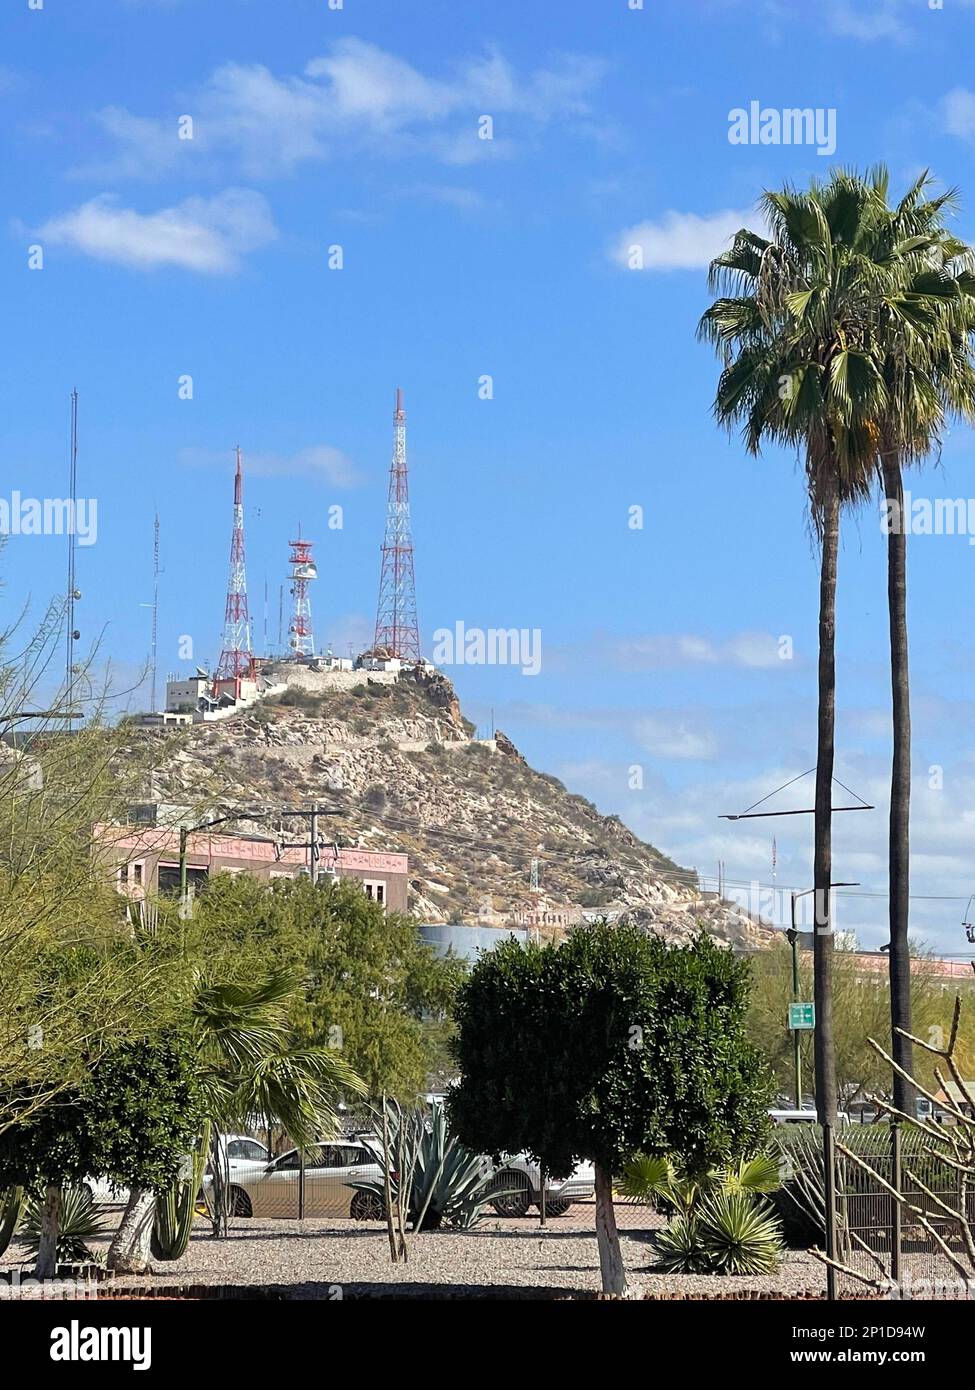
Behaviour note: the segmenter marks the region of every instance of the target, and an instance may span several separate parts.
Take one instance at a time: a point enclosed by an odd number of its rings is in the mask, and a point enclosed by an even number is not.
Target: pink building
[[[138,900],[148,895],[179,891],[179,830],[167,827],[98,825],[95,831],[102,857],[112,868],[120,891]],[[187,835],[187,883],[198,886],[218,872],[249,873],[263,879],[292,878],[309,871],[310,851],[306,848],[280,848],[272,838],[199,831]],[[347,848],[322,845],[319,860],[319,874],[359,880],[366,894],[393,912],[408,911],[408,855]]]

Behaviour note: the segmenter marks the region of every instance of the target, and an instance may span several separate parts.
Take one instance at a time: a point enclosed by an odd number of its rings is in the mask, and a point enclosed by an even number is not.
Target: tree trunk
[[[814,822],[814,886],[815,920],[814,942],[815,1058],[815,1085],[819,1123],[836,1125],[837,1093],[832,1011],[833,934],[830,917],[832,788],[834,761],[835,708],[835,607],[840,516],[839,497],[834,493],[824,500],[822,512],[822,544],[819,623],[818,710],[817,763]]]
[[[45,1190],[44,1202],[37,1257],[35,1267],[35,1279],[51,1279],[55,1278],[57,1262],[56,1250],[61,1203],[61,1190],[59,1185],[48,1185]]]
[[[906,592],[907,525],[903,513],[903,485],[899,456],[886,449],[881,458],[888,519],[888,594],[893,729],[893,745],[889,821],[889,916],[890,938],[889,956],[892,1053],[895,1062],[913,1076],[913,1051],[911,1042],[896,1030],[911,1030],[911,966],[908,942],[909,920],[909,830],[911,783],[911,737]],[[894,1072],[894,1105],[912,1115],[915,1111],[914,1085]]]
[[[611,1174],[598,1162],[595,1168],[596,1227],[602,1286],[603,1293],[627,1296],[628,1290],[616,1223],[613,1203]]]
[[[130,1192],[129,1200],[121,1223],[111,1244],[108,1255],[108,1268],[116,1272],[130,1274],[144,1274],[150,1269],[150,1243],[154,1218],[155,1196],[151,1190],[134,1186]]]

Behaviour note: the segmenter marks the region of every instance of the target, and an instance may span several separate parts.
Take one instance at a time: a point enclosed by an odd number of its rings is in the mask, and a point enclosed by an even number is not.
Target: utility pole
[[[825,1102],[822,1093],[822,1072],[817,1066],[817,1107],[823,1131],[825,1233],[826,1252],[831,1261],[837,1258],[836,1159],[835,1142],[836,1096],[832,1095],[832,1106]],[[824,895],[816,888],[792,893],[792,929],[788,938],[798,937],[795,927],[795,904],[798,898],[815,894],[814,929],[817,934],[821,920],[830,921],[832,916],[829,899],[835,888],[860,886],[857,882],[830,882]],[[819,1007],[820,1000],[817,996],[815,1003],[814,1047],[820,1054],[824,1046]],[[832,1264],[827,1266],[827,1299],[835,1302],[837,1294],[836,1271]],[[793,989],[798,989],[798,964],[795,944],[793,944]],[[801,1108],[798,1067],[798,1035],[796,1041],[796,1064],[797,1108]],[[823,943],[814,934],[814,945],[818,951]],[[835,1060],[831,1055],[830,1060],[835,1074]],[[832,948],[832,928],[830,928],[830,948]],[[832,1047],[830,1034],[830,1052]]]
[[[160,567],[159,562],[159,541],[160,529],[158,511],[154,518],[153,580],[152,628],[151,641],[151,709],[153,713],[157,711],[157,649],[159,582]]]
[[[317,884],[320,873],[320,842],[318,825],[320,816],[336,816],[344,814],[341,809],[331,809],[315,804],[305,809],[287,810],[278,813],[282,819],[289,818],[307,818],[310,822],[310,842],[305,840],[297,842],[282,842],[281,848],[301,848],[309,851],[309,867],[311,883]]]
[[[791,924],[787,934],[792,950],[792,1003],[800,1002],[799,963],[798,941],[799,933],[796,924],[796,908],[797,894],[794,890],[791,894]],[[797,1110],[802,1110],[801,1061],[801,1042],[799,1030],[793,1029],[794,1066],[794,1103]]]
[[[75,670],[74,655],[74,645],[81,635],[75,628],[75,602],[80,596],[76,587],[76,544],[77,488],[78,424],[78,393],[75,388],[71,394],[71,433],[70,438],[68,556],[66,609],[67,626],[66,641],[66,704],[72,706]]]

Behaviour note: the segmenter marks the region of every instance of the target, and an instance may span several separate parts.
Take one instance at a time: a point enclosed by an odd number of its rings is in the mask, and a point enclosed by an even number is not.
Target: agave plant
[[[106,1227],[90,1190],[85,1187],[73,1187],[62,1190],[55,1258],[58,1264],[82,1263],[92,1261],[95,1257],[87,1242],[106,1235]],[[20,1237],[30,1252],[36,1253],[39,1246],[43,1213],[43,1203],[34,1197],[27,1201]]]
[[[402,1184],[404,1209],[414,1231],[435,1229],[443,1225],[468,1230],[479,1222],[486,1207],[499,1196],[507,1195],[508,1189],[498,1187],[490,1164],[461,1145],[448,1131],[443,1104],[435,1103],[428,1113],[417,1111],[401,1112],[397,1106],[387,1106],[388,1147],[375,1138],[363,1139],[383,1173],[379,1180],[355,1179],[350,1185],[375,1195],[381,1210],[385,1210],[387,1181],[394,1202],[399,1199]]]
[[[12,1187],[0,1193],[0,1257],[4,1254],[10,1243],[16,1229],[22,1212],[24,1201],[24,1192],[22,1187]]]

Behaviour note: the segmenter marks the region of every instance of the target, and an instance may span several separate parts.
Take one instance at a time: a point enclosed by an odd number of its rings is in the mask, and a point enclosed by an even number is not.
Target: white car
[[[339,1140],[312,1145],[305,1154],[303,1215],[376,1219],[382,1216],[382,1206],[375,1194],[348,1186],[352,1178],[382,1183],[382,1170],[364,1144],[355,1140]],[[294,1218],[299,1214],[300,1157],[298,1149],[292,1149],[271,1162],[261,1165],[257,1171],[239,1169],[230,1186],[231,1211],[238,1216]]]
[[[497,1186],[506,1189],[505,1195],[499,1196],[492,1204],[497,1214],[507,1217],[524,1217],[533,1204],[541,1209],[542,1186],[540,1168],[523,1153],[513,1156],[505,1156],[501,1164],[496,1166],[495,1179]],[[591,1162],[581,1162],[567,1179],[547,1178],[545,1184],[545,1215],[562,1216],[568,1211],[573,1202],[593,1199],[595,1191],[595,1173]]]
[[[267,1146],[247,1135],[231,1134],[221,1136],[221,1145],[231,1182],[248,1172],[263,1172],[270,1158],[270,1153]],[[114,1189],[106,1177],[88,1178],[85,1184],[98,1204],[127,1206],[130,1191],[126,1188]],[[204,1186],[211,1184],[210,1167],[208,1163]]]

